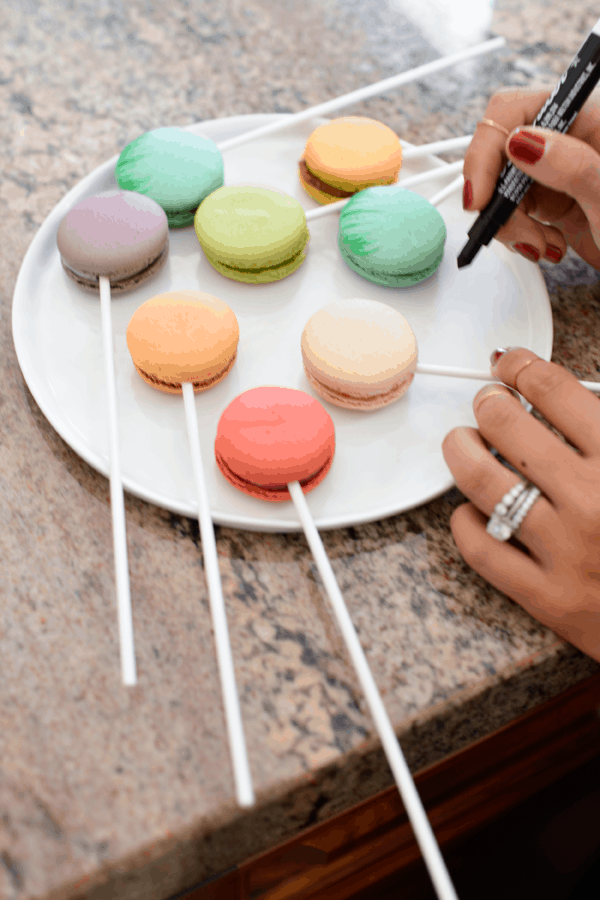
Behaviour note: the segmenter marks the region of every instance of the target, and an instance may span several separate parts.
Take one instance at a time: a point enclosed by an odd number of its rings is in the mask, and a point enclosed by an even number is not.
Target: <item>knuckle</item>
[[[486,492],[490,482],[490,473],[485,461],[481,460],[471,461],[469,465],[462,465],[457,469],[456,476],[457,483],[462,492],[470,497],[479,497]]]
[[[563,368],[554,363],[543,361],[543,365],[539,365],[540,361],[536,360],[534,365],[529,365],[516,375],[516,385],[518,390],[524,389],[528,391],[528,395],[532,393],[532,399],[550,396],[562,387],[567,380],[575,382],[578,380]]]
[[[600,192],[600,169],[598,157],[592,158],[583,146],[580,150],[580,156],[576,170],[573,178],[571,184],[573,191],[578,195],[583,195],[588,194],[591,190],[596,197]]]

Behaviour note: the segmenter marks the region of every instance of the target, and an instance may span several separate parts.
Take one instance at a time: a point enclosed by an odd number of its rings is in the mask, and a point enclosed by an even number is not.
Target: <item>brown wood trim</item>
[[[583,681],[500,730],[417,774],[415,780],[440,846],[447,845],[481,827],[600,753],[600,673]],[[354,894],[413,864],[421,856],[396,787],[391,788],[327,821],[314,826],[292,840],[244,862],[237,870],[191,893],[181,900],[347,900]]]

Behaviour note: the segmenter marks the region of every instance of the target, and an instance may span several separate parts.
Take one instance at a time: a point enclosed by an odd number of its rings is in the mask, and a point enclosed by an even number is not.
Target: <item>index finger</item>
[[[465,156],[463,172],[465,183],[470,182],[472,193],[472,199],[468,209],[482,210],[491,199],[498,178],[507,161],[505,150],[507,135],[498,129],[480,122]],[[485,116],[507,129],[508,134],[516,127],[531,124],[550,95],[550,91],[542,90],[533,92],[521,90],[509,90],[496,93],[489,101]]]
[[[518,390],[567,440],[573,447],[579,449],[584,458],[600,458],[600,404],[597,396],[578,383],[576,377],[561,366],[541,359],[534,352],[524,348],[509,348],[492,367],[492,373],[505,384]]]
[[[507,160],[505,149],[507,138],[501,131],[480,121],[465,156],[464,171],[465,184],[470,183],[472,194],[469,209],[482,210],[491,198],[498,178]],[[484,116],[506,128],[509,133],[515,128],[525,125],[531,125],[552,92],[544,89],[534,91],[521,89],[508,89],[497,92],[490,100]],[[600,153],[600,89],[597,88],[591,95],[569,129],[568,134],[588,143]],[[535,205],[529,193],[523,202]],[[543,188],[546,193],[556,195],[551,188]]]

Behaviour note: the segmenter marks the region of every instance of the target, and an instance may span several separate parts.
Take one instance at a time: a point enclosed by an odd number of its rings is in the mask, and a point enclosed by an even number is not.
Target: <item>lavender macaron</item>
[[[167,261],[169,245],[167,216],[161,206],[149,197],[130,191],[115,189],[95,194],[79,202],[63,218],[58,228],[57,243],[63,267],[67,275],[81,287],[99,292],[99,276],[108,276],[112,292],[122,293],[138,287],[156,275]]]

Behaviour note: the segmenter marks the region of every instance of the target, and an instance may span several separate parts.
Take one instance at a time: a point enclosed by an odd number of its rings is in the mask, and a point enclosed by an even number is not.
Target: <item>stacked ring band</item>
[[[508,540],[518,529],[532,507],[541,494],[540,490],[535,486],[520,480],[504,496],[496,506],[487,524],[486,531],[497,540],[502,542]]]

